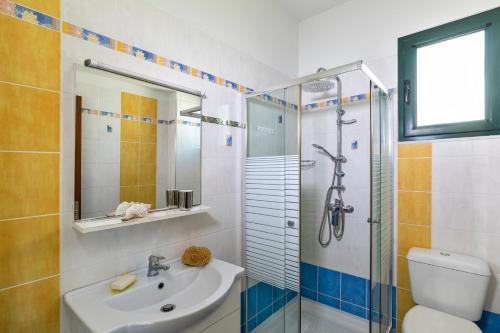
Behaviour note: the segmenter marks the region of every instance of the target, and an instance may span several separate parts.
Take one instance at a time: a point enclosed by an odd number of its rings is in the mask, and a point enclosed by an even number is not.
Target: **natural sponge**
[[[182,257],[182,262],[186,265],[198,267],[203,266],[209,263],[212,255],[209,249],[205,247],[200,247],[192,246],[186,249]]]

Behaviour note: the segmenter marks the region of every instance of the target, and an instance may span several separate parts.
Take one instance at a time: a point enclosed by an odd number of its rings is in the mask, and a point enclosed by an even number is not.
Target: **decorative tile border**
[[[77,26],[67,22],[63,20],[62,25],[62,32],[69,35],[88,41],[92,43],[112,49],[116,49],[116,42],[115,40],[100,34]]]
[[[87,108],[82,108],[81,111],[82,114],[92,115],[101,117],[105,117],[114,118],[133,121],[139,121],[142,123],[147,123],[151,124],[155,123],[159,125],[168,125],[177,124],[186,126],[199,127],[201,126],[201,122],[177,119],[179,120],[166,120],[158,119],[157,122],[154,118],[148,117],[144,117],[140,118],[134,115],[115,113],[107,111],[103,111]]]
[[[81,39],[134,57],[149,62],[154,63],[191,76],[199,78],[217,85],[226,87],[232,90],[244,93],[252,92],[253,89],[221,77],[187,65],[124,42],[84,28],[18,4],[9,0],[0,0],[0,12],[7,15],[47,28],[64,33],[73,37]],[[293,110],[297,110],[298,106],[294,104],[280,99],[267,94],[256,96],[260,100]],[[337,105],[338,101],[337,98],[304,105],[303,110],[308,111],[318,110],[331,108]],[[343,103],[348,104],[359,103],[369,100],[369,93],[343,97]],[[245,124],[240,124],[235,127],[245,128]],[[230,124],[225,124],[229,121],[224,121],[224,125],[235,126]],[[221,122],[211,122],[221,124]]]
[[[47,28],[56,31],[60,31],[60,21],[59,19],[43,13],[24,6],[13,2],[9,0],[0,0],[0,13],[2,13],[22,20],[27,22]]]
[[[217,85],[226,87],[232,90],[244,93],[253,91],[253,89],[226,79],[187,65],[138,47],[86,29],[65,21],[62,21],[62,32],[71,36],[92,42],[98,45],[103,46],[148,62],[154,63],[191,76],[199,78]]]

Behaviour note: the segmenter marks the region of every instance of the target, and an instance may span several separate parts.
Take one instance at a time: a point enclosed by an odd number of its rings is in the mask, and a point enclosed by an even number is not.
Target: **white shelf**
[[[186,216],[204,213],[208,212],[212,208],[210,207],[201,205],[193,207],[189,210],[184,210],[176,209],[156,211],[149,213],[146,217],[134,219],[126,222],[123,222],[119,217],[99,219],[88,219],[76,221],[73,223],[73,227],[81,233],[87,233],[111,229],[126,227],[135,225],[161,221]]]

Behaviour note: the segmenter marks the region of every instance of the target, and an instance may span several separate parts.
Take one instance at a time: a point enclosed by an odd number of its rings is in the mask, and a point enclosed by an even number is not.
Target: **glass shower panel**
[[[391,97],[372,85],[371,90],[371,199],[371,327],[371,333],[387,333],[391,328],[392,322],[393,264],[393,133]]]
[[[247,99],[247,154],[245,162],[245,210],[244,214],[245,228],[245,251],[244,255],[247,277],[245,313],[242,323],[246,332],[299,332],[299,307],[292,304],[299,302],[297,296],[299,280],[299,226],[298,215],[299,203],[298,199],[299,169],[297,134],[298,122],[298,104],[295,97],[300,95],[293,88],[281,90]]]

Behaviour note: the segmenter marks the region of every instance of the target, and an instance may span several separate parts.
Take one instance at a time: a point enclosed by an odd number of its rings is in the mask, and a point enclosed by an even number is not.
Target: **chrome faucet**
[[[150,255],[149,258],[149,263],[147,277],[151,277],[155,276],[159,274],[159,270],[166,270],[170,269],[170,265],[167,264],[165,265],[160,264],[161,261],[165,259],[165,257],[157,255]]]

